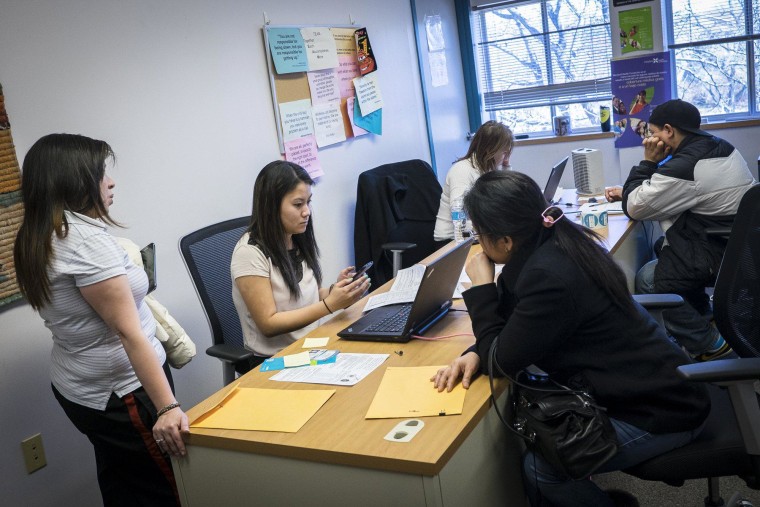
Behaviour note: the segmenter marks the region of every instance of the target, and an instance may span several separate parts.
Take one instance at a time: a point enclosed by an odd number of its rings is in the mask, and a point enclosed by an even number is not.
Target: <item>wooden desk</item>
[[[401,419],[365,420],[364,418],[387,366],[446,365],[474,342],[473,336],[460,336],[440,341],[413,340],[406,344],[356,342],[338,340],[336,333],[359,317],[363,306],[361,302],[311,333],[311,337],[330,337],[328,348],[346,352],[387,353],[390,357],[377,370],[356,385],[348,387],[286,383],[267,380],[277,372],[252,371],[239,379],[242,387],[264,387],[272,389],[337,389],[335,394],[298,433],[192,429],[189,437],[187,458],[172,461],[183,506],[274,505],[399,506],[526,505],[521,481],[520,460],[521,447],[503,427],[491,407],[487,378],[478,378],[468,390],[462,415],[424,418],[425,426],[409,443],[388,442],[383,438]],[[472,332],[468,313],[453,310],[428,332],[427,336]],[[233,383],[189,410],[187,415],[192,419],[216,404],[232,387]],[[300,340],[283,351],[286,355],[302,350]],[[457,300],[453,308],[464,309],[463,301]],[[502,393],[506,383],[499,382],[499,389]]]
[[[364,417],[387,366],[447,365],[474,341],[473,336],[460,336],[440,341],[413,340],[406,344],[355,342],[338,340],[336,333],[359,317],[364,304],[360,302],[311,333],[309,337],[330,337],[328,348],[346,352],[387,353],[390,357],[378,369],[355,386],[348,387],[285,383],[267,380],[276,373],[253,371],[239,379],[240,386],[276,389],[336,389],[336,394],[295,434],[247,431],[192,429],[188,443],[188,457],[173,461],[181,501],[184,507],[242,505],[421,506],[499,505],[520,506],[526,504],[521,478],[520,460],[521,444],[503,428],[491,405],[487,378],[478,378],[468,390],[462,415],[424,418],[425,426],[409,443],[388,442],[383,438],[401,419],[366,420]],[[609,220],[608,247],[618,261],[624,265],[638,256],[641,226],[622,215],[612,215]],[[453,310],[428,332],[428,336],[472,332],[468,313]],[[218,403],[233,386],[221,390],[188,411],[191,420]],[[283,351],[286,355],[303,350],[300,340]],[[500,406],[504,406],[503,383],[499,383]],[[457,299],[453,309],[464,309],[463,301]],[[635,275],[635,267],[628,265],[625,273]]]

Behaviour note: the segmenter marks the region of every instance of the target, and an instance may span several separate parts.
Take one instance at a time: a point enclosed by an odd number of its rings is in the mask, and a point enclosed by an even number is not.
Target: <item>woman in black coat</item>
[[[449,366],[440,370],[433,379],[437,389],[451,389],[460,378],[467,389],[474,375],[487,372],[488,353],[493,341],[497,340],[495,359],[503,371],[511,375],[533,363],[560,383],[587,390],[605,407],[618,436],[619,452],[597,471],[601,472],[623,469],[687,443],[697,436],[710,409],[706,387],[677,378],[676,367],[690,360],[666,335],[664,331],[629,294],[624,274],[599,242],[599,236],[564,217],[560,208],[548,206],[537,184],[525,174],[504,171],[489,173],[479,178],[465,198],[465,207],[484,250],[470,259],[466,267],[473,286],[463,294],[477,342]],[[529,451],[524,458],[524,483],[532,505],[595,506],[614,505],[611,498],[589,480],[574,481],[553,468],[539,455]],[[498,279],[494,284],[494,264],[505,264]]]

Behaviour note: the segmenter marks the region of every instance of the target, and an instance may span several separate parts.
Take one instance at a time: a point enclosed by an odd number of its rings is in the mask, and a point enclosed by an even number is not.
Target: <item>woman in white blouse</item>
[[[496,170],[509,167],[509,159],[514,146],[514,137],[512,131],[502,123],[495,121],[488,121],[479,128],[472,139],[467,153],[455,162],[448,172],[441,196],[433,238],[437,241],[446,241],[454,238],[454,231],[451,213],[451,203],[463,198],[464,194],[472,187],[475,181],[480,175]]]
[[[341,271],[335,283],[326,288],[322,286],[322,275],[311,213],[312,186],[314,182],[303,168],[291,162],[274,161],[263,168],[255,181],[251,225],[235,247],[231,261],[232,297],[241,321],[246,347],[254,352],[255,358],[245,365],[236,365],[236,369],[242,373],[256,366],[306,334],[317,326],[318,320],[359,300],[371,284],[366,274],[353,281],[354,267],[350,266]]]
[[[24,220],[19,230],[14,248],[16,274],[22,294],[43,319],[52,333],[51,378],[54,395],[69,418],[94,446],[99,485],[105,506],[122,505],[179,506],[175,482],[168,454],[180,457],[186,453],[181,433],[188,431],[188,420],[174,396],[165,351],[155,336],[156,323],[144,299],[149,288],[146,273],[130,261],[127,254],[106,230],[106,224],[118,225],[108,214],[113,201],[115,183],[106,172],[106,165],[113,162],[114,155],[108,143],[79,135],[52,134],[38,139],[24,158],[21,189],[24,208]]]

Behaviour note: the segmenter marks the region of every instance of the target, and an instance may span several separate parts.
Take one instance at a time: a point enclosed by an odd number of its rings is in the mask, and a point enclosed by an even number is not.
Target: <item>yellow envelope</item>
[[[190,427],[285,432],[297,432],[335,392],[335,390],[283,390],[277,389],[243,388],[234,388],[217,406],[193,420]]]
[[[430,380],[442,366],[423,366],[421,367],[388,367],[366,415],[365,419],[384,418],[399,418],[433,416],[458,414],[462,413],[466,391],[462,387],[460,382],[449,394],[445,391],[439,393]]]

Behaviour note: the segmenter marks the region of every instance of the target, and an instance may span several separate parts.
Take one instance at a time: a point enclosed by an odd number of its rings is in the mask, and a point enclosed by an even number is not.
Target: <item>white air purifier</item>
[[[581,148],[572,151],[572,158],[575,188],[578,195],[599,195],[604,194],[604,176],[602,156],[602,152],[595,149]]]

